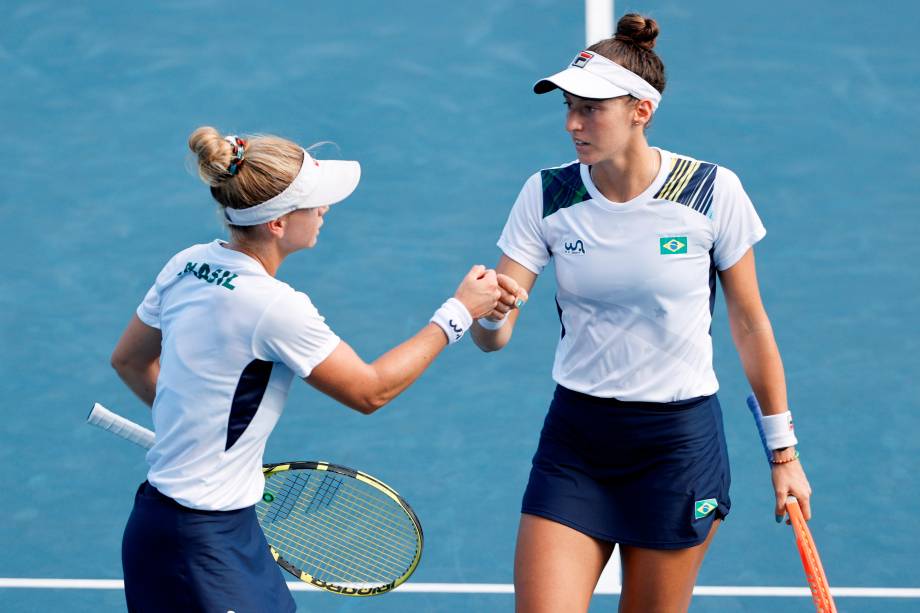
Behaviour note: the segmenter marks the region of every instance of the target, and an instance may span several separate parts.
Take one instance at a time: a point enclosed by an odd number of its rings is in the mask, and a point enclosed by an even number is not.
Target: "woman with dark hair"
[[[795,494],[808,518],[810,488],[795,449],[781,359],[758,290],[753,248],[766,232],[737,176],[727,168],[649,146],[645,132],[657,109],[666,84],[663,64],[653,49],[659,28],[654,20],[631,13],[620,19],[615,36],[580,52],[566,69],[534,84],[535,94],[560,89],[567,108],[566,127],[572,138],[578,160],[538,172],[525,183],[498,242],[503,254],[496,270],[517,283],[504,285],[507,293],[524,296],[550,259],[554,258],[561,334],[552,371],[557,387],[544,424],[524,497],[515,561],[516,611],[553,613],[587,611],[593,590],[616,544],[620,546],[623,574],[621,612],[686,611],[704,554],[721,520],[728,514],[730,473],[713,366],[710,330],[717,277],[723,286],[731,331],[749,381],[762,406],[772,456],[777,522],[782,518],[786,496]],[[473,340],[485,351],[497,351],[508,343],[519,314],[502,300],[494,311],[472,327]]]

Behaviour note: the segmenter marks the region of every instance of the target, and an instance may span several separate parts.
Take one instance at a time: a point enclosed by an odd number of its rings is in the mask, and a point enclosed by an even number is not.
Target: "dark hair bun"
[[[625,15],[618,21],[615,39],[636,44],[648,50],[653,50],[659,31],[658,24],[654,19],[644,17],[636,13],[630,13]]]

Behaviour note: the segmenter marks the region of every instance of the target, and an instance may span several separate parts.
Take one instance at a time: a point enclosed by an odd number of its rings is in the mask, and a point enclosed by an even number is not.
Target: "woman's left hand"
[[[775,517],[778,524],[786,515],[785,505],[788,497],[793,496],[797,499],[805,519],[809,520],[811,516],[810,499],[812,492],[811,488],[800,461],[795,461],[772,465],[772,479],[776,498]]]

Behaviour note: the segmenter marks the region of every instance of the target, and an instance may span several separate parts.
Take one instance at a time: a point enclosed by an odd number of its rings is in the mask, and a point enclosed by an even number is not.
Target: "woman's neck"
[[[591,177],[597,189],[609,200],[615,202],[627,202],[638,196],[648,188],[654,181],[660,169],[661,159],[659,152],[643,142],[639,145],[625,150],[618,155],[591,166]]]
[[[247,255],[260,263],[269,275],[274,277],[284,257],[273,245],[262,243],[255,243],[243,240],[238,237],[234,236],[229,242],[224,244],[225,247]]]

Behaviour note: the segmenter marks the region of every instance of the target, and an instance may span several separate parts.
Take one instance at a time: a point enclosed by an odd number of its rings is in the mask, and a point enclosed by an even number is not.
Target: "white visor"
[[[353,192],[359,183],[361,171],[359,163],[355,161],[335,160],[317,160],[304,151],[304,161],[300,170],[290,185],[278,195],[260,204],[243,209],[224,208],[225,217],[230,224],[238,226],[254,226],[276,219],[295,210],[332,205],[345,199]]]
[[[581,98],[598,99],[607,99],[627,95],[631,95],[640,100],[648,100],[652,103],[653,111],[657,109],[661,99],[661,94],[643,78],[607,58],[590,51],[582,51],[565,70],[543,79],[534,84],[533,89],[536,94],[547,93],[557,88]]]

